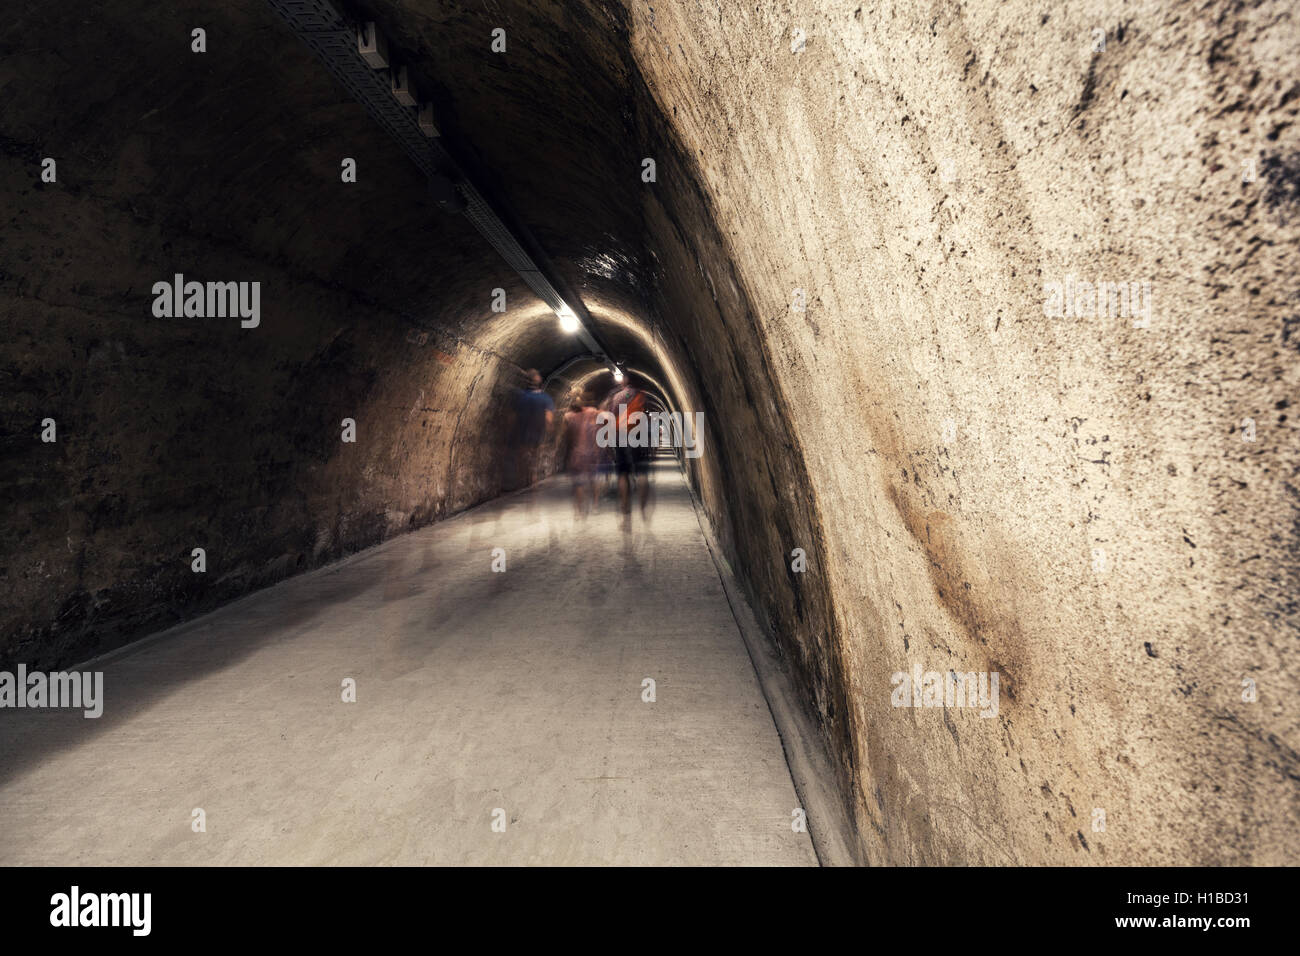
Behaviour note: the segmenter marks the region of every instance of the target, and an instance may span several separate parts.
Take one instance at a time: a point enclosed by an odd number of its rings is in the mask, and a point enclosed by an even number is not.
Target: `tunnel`
[[[1284,866],[1300,860],[1300,603],[1300,464],[1292,406],[1300,380],[1300,36],[1294,6],[1279,1],[1025,3],[474,0],[56,0],[12,7],[0,34],[0,292],[4,510],[0,570],[0,865],[367,865]],[[604,457],[584,499],[565,438],[584,410],[609,423],[630,394],[665,430],[643,454]],[[528,409],[546,409],[536,438],[519,438]]]

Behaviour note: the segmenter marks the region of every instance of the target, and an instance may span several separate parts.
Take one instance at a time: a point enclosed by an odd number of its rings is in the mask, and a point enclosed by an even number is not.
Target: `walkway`
[[[0,710],[0,864],[816,864],[809,836],[790,828],[796,797],[777,733],[675,465],[656,464],[656,502],[650,519],[624,533],[608,499],[603,512],[577,523],[562,479],[489,504],[255,594],[102,661],[106,706],[98,721],[70,711]],[[506,572],[492,572],[492,549],[505,548]],[[344,678],[356,680],[356,703],[340,699]],[[191,830],[193,809],[205,811],[206,833]],[[655,702],[641,700],[646,678],[655,681]]]

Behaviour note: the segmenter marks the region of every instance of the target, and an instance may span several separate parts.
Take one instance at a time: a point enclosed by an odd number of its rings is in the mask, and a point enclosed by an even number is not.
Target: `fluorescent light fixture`
[[[613,377],[615,382],[620,383],[624,382],[624,374],[622,370],[616,367],[613,371]]]
[[[580,327],[579,321],[570,308],[566,305],[561,308],[557,313],[559,317],[561,329],[565,332],[571,334],[576,333]]]

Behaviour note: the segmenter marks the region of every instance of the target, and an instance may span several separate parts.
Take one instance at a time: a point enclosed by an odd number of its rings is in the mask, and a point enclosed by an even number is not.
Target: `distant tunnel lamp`
[[[566,307],[558,313],[561,328],[565,333],[572,334],[577,332],[580,328],[580,324],[576,316]]]
[[[613,378],[616,383],[622,383],[624,380],[624,373],[619,369],[615,368],[613,372]]]

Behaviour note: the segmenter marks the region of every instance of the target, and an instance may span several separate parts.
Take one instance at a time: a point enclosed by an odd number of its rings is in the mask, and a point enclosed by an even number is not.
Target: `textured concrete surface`
[[[809,836],[790,827],[796,798],[779,740],[675,463],[662,464],[651,519],[624,531],[612,508],[575,522],[566,483],[553,480],[530,494],[506,498],[273,587],[129,649],[104,664],[106,708],[98,721],[61,711],[0,711],[0,864],[817,864]],[[341,702],[343,678],[356,680],[356,703]],[[491,571],[493,547],[506,549],[506,571]],[[190,830],[195,807],[206,813],[206,833]],[[655,680],[655,702],[642,701],[645,678]],[[505,810],[505,832],[491,830],[496,808]]]

